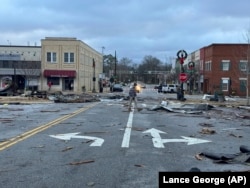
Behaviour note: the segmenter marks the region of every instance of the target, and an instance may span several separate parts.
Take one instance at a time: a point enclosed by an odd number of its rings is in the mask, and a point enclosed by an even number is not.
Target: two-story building
[[[200,88],[203,93],[209,93],[214,94],[215,92],[222,91],[225,95],[229,95],[248,96],[247,92],[250,91],[250,85],[249,81],[250,73],[250,44],[211,44],[189,54],[185,62],[186,70],[188,70],[188,62],[194,62],[195,64],[196,81],[194,87]],[[186,72],[190,73],[189,71]]]
[[[82,92],[83,90],[88,91],[94,91],[98,89],[98,81],[99,75],[101,75],[103,71],[103,58],[102,54],[83,42],[75,38],[61,37],[47,37],[41,40],[41,46],[16,46],[6,45],[0,46],[0,89],[4,88],[11,83],[15,83],[17,90],[31,89],[38,90],[49,90],[48,82],[52,83],[51,87],[51,91],[63,91]]]
[[[88,91],[97,90],[98,86],[98,80],[99,76],[103,71],[103,58],[102,54],[98,52],[83,42],[74,38],[47,37],[41,40],[42,48],[41,88],[41,90],[46,90],[48,87],[48,83],[52,82],[51,90],[66,91],[82,92],[83,87]]]
[[[41,72],[41,46],[23,46],[1,45],[0,48],[0,88],[1,90],[10,85],[15,83],[15,87],[10,88],[12,89],[19,90],[24,90],[24,88],[37,90],[41,84],[39,83]]]

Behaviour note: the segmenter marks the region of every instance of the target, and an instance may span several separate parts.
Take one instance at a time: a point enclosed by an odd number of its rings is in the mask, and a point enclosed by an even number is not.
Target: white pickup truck
[[[163,85],[162,90],[163,93],[176,93],[179,86],[178,84],[165,84],[167,85]]]

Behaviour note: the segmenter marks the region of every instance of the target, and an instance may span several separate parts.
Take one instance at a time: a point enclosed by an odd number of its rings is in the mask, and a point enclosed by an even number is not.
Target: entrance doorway
[[[63,90],[74,91],[74,78],[68,77],[67,78],[63,78]]]

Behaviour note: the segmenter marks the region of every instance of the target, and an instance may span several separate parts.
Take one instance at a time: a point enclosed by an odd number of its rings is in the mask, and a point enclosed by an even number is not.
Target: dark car
[[[123,88],[121,84],[114,84],[113,87],[113,92],[123,92]]]
[[[159,85],[155,86],[154,85],[154,89],[158,90],[159,86]]]

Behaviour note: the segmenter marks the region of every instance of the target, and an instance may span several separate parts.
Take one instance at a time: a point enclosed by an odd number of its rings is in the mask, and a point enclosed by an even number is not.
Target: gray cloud
[[[8,39],[12,45],[26,45],[27,42],[40,44],[40,40],[46,37],[75,37],[91,46],[98,51],[102,52],[102,46],[105,46],[104,54],[114,54],[116,50],[118,58],[126,57],[137,63],[141,61],[146,55],[151,55],[165,62],[168,57],[175,57],[178,50],[184,49],[189,53],[199,49],[212,43],[232,43],[245,42],[242,35],[250,29],[250,18],[248,9],[250,6],[249,0],[241,0],[239,3],[231,0],[202,0],[204,1],[192,0],[187,1],[179,0],[153,0],[146,0],[142,1],[136,0],[75,0],[70,2],[65,0],[55,0],[51,1],[47,0],[40,1],[22,0],[2,0],[0,10],[0,22],[1,44],[6,44]]]

